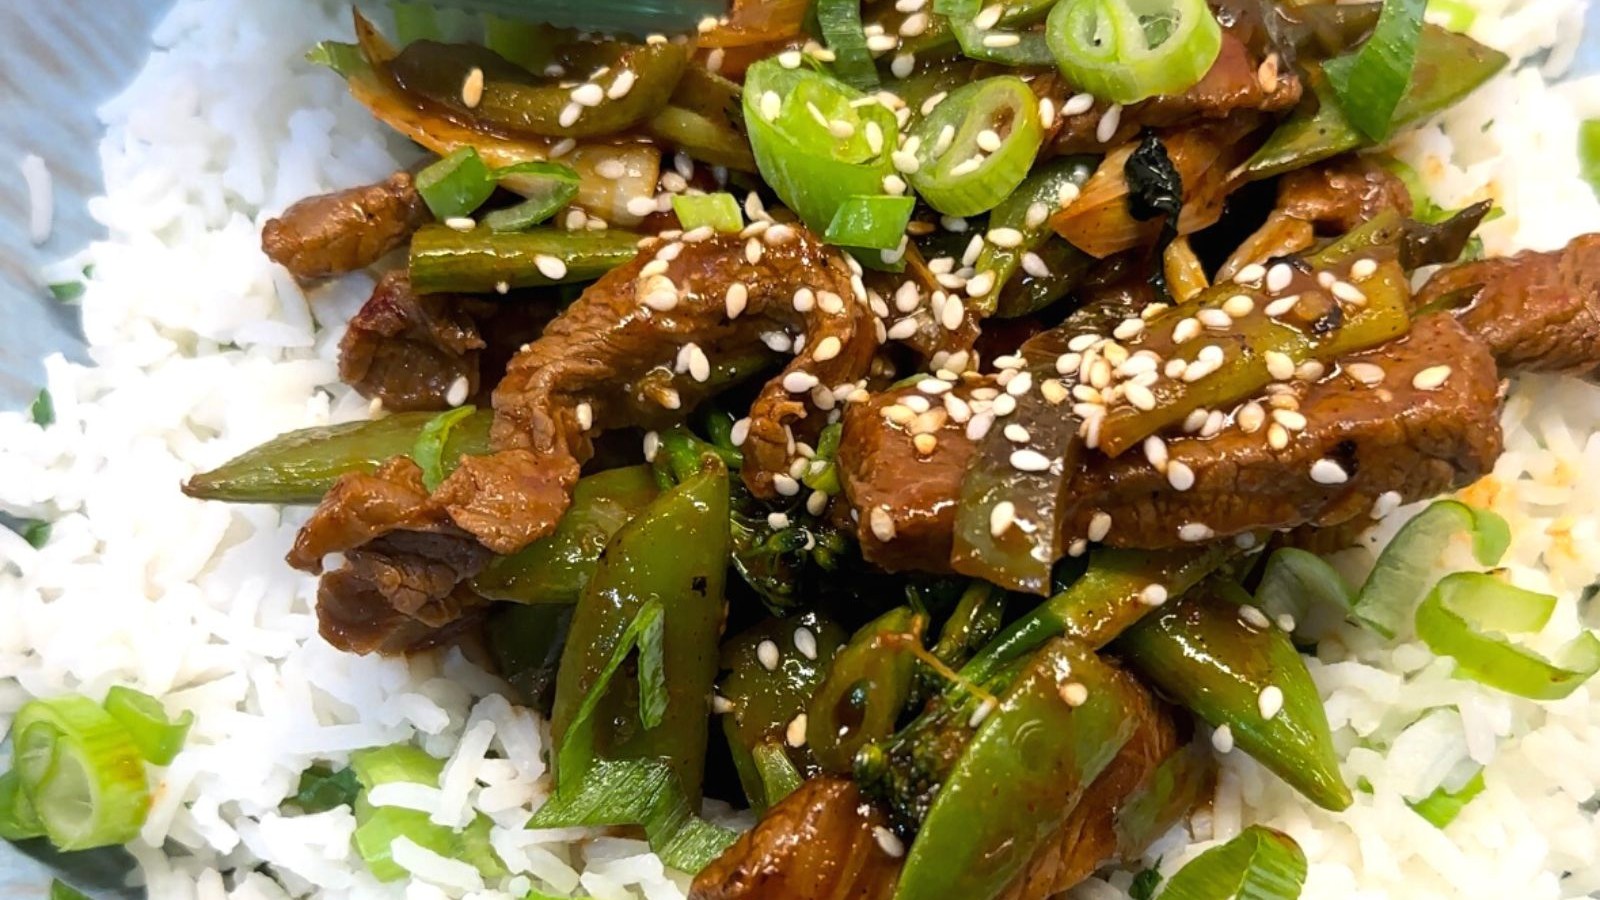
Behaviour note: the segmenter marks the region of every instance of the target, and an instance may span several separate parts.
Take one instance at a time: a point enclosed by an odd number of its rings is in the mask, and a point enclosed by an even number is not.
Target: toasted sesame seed
[[[1173,328],[1171,340],[1177,344],[1186,343],[1199,335],[1201,331],[1201,323],[1194,318],[1186,317],[1178,321]]]
[[[1249,295],[1237,294],[1228,298],[1222,305],[1223,311],[1233,318],[1242,318],[1254,310],[1254,301]]]
[[[802,712],[796,715],[788,724],[785,731],[785,739],[790,747],[798,748],[805,745],[807,738],[808,715]]]
[[[1452,373],[1450,365],[1437,365],[1423,369],[1416,374],[1412,381],[1413,387],[1419,390],[1428,391],[1436,390],[1446,382]]]
[[[1378,264],[1376,260],[1369,258],[1364,258],[1354,262],[1350,268],[1350,274],[1352,279],[1357,280],[1363,280],[1369,278],[1377,272]]]
[[[1267,436],[1267,440],[1269,445],[1272,449],[1279,450],[1286,448],[1289,442],[1289,432],[1280,424],[1275,422],[1268,427]]]
[[[1274,422],[1291,431],[1303,431],[1307,425],[1307,421],[1304,415],[1292,409],[1274,409],[1272,415]]]
[[[1379,385],[1384,381],[1385,375],[1384,369],[1376,364],[1361,362],[1356,362],[1343,365],[1343,371],[1359,382],[1369,387]]]
[[[472,67],[469,71],[464,80],[461,93],[462,102],[469,109],[476,108],[481,102],[484,89],[484,74],[482,69],[478,67]]]
[[[1192,522],[1181,525],[1178,530],[1178,537],[1185,542],[1197,542],[1211,539],[1216,536],[1214,530],[1203,523]]]
[[[1234,738],[1231,727],[1227,723],[1223,723],[1211,734],[1211,743],[1216,752],[1223,754],[1230,753],[1234,747]]]
[[[1265,421],[1266,413],[1262,406],[1254,400],[1241,406],[1236,415],[1236,420],[1243,432],[1247,434],[1252,434],[1259,430]]]
[[[922,433],[914,435],[912,443],[918,454],[924,456],[929,456],[937,449],[938,443],[936,435],[931,433]]]
[[[1283,708],[1284,698],[1282,690],[1274,685],[1268,685],[1261,692],[1258,698],[1258,710],[1264,719],[1270,720],[1276,717]]]
[[[781,657],[780,651],[776,643],[769,639],[761,641],[757,646],[757,657],[762,666],[769,671],[775,671],[780,663]]]
[[[895,524],[892,517],[887,509],[881,506],[872,508],[869,514],[869,525],[873,534],[880,542],[887,543],[893,540],[895,536]]]
[[[882,851],[889,857],[897,859],[904,856],[905,850],[903,841],[891,831],[883,826],[873,826],[874,840]]]
[[[1049,458],[1034,450],[1025,448],[1013,451],[1009,458],[1010,465],[1017,470],[1027,472],[1039,472],[1049,470],[1051,463]]]
[[[1086,536],[1089,540],[1097,543],[1103,541],[1110,532],[1113,522],[1111,515],[1104,511],[1097,510],[1091,515],[1087,528]]]
[[[1168,599],[1168,589],[1160,583],[1151,583],[1141,590],[1139,599],[1145,606],[1157,607],[1163,605]]]

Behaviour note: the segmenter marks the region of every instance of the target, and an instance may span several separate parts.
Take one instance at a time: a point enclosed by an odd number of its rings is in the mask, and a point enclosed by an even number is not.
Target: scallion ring
[[[144,760],[126,728],[98,704],[80,695],[66,695],[52,699],[31,701],[18,712],[12,726],[14,764],[20,786],[45,834],[59,850],[72,851],[126,843],[138,835],[150,803]]]
[[[1221,49],[1221,28],[1204,0],[1061,0],[1050,13],[1046,28],[1047,43],[1060,70],[1079,88],[1105,100],[1123,105],[1158,95],[1180,93],[1198,83],[1214,63]]]
[[[914,198],[907,196],[876,195],[850,197],[839,207],[824,236],[826,243],[856,249],[891,250],[898,249],[905,238],[905,231],[915,204]]]
[[[416,189],[435,217],[441,220],[472,215],[489,197],[496,187],[495,176],[472,147],[462,147],[440,160],[422,169],[415,178]]]
[[[1026,83],[1014,76],[995,76],[960,88],[950,94],[916,127],[918,170],[909,176],[914,187],[931,206],[949,216],[969,216],[990,210],[1013,192],[1026,176],[1044,139],[1036,97]]]
[[[688,231],[701,227],[709,227],[718,232],[739,232],[745,225],[738,201],[729,193],[719,192],[710,194],[688,195],[673,195],[672,200],[673,208],[683,230]]]

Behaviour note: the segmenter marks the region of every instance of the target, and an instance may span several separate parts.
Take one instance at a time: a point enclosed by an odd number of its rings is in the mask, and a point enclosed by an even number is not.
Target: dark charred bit
[[[1125,175],[1129,188],[1128,201],[1129,213],[1135,220],[1146,221],[1165,214],[1171,220],[1175,220],[1182,208],[1184,189],[1182,176],[1173,163],[1160,137],[1152,130],[1147,130],[1125,164]]]
[[[705,596],[708,582],[706,577],[702,575],[696,576],[692,579],[691,586],[692,590],[701,596]]]
[[[1401,243],[1401,263],[1408,271],[1422,266],[1447,264],[1458,261],[1467,247],[1473,233],[1492,209],[1492,201],[1484,200],[1463,209],[1445,221],[1432,224],[1410,221],[1406,222]]]

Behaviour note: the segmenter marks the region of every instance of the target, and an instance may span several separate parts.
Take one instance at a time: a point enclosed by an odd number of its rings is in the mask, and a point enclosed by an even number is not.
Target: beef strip
[[[1152,549],[1182,545],[1180,526],[1201,523],[1218,536],[1308,524],[1327,526],[1364,516],[1380,496],[1393,491],[1409,503],[1469,484],[1491,468],[1501,449],[1498,376],[1488,351],[1448,315],[1436,314],[1417,319],[1409,336],[1342,360],[1340,368],[1315,384],[1296,382],[1286,390],[1308,423],[1281,451],[1268,446],[1265,426],[1250,434],[1230,425],[1213,437],[1185,436],[1167,440],[1168,459],[1187,465],[1194,475],[1193,487],[1180,492],[1139,453],[1113,459],[1092,453],[1069,487],[1063,514],[1066,545],[1088,533],[1090,520],[1102,510],[1113,518],[1108,545]],[[886,511],[894,525],[892,539],[884,542],[870,527],[858,527],[864,557],[886,569],[946,569],[962,475],[973,450],[962,425],[946,420],[934,432],[938,443],[930,455],[917,451],[908,427],[885,419],[884,411],[914,391],[902,389],[852,407],[846,418],[838,458],[847,500],[864,524],[875,507]],[[1450,376],[1435,390],[1422,390],[1412,384],[1419,371],[1441,364],[1450,365]],[[1322,460],[1338,466],[1348,479],[1338,484],[1315,481],[1311,470]],[[1369,388],[1349,373],[1367,375],[1381,367],[1382,382]],[[969,383],[953,393],[968,399],[976,388]],[[921,421],[931,427],[938,415]]]
[[[851,780],[825,775],[808,781],[778,804],[694,880],[690,900],[887,900],[892,896],[903,861],[885,853],[873,833],[887,824],[886,816],[864,800]],[[1121,852],[1116,821],[1120,808],[1182,744],[1170,713],[1143,690],[1135,691],[1141,701],[1127,713],[1137,723],[1132,736],[1084,794],[1054,835],[1036,851],[1024,870],[1000,896],[1006,900],[1045,900],[1071,888]]]
[[[448,294],[419,295],[412,292],[406,270],[394,270],[382,276],[369,299],[352,320],[340,344],[339,377],[364,397],[379,399],[389,411],[440,410],[449,408],[449,392],[458,379],[466,379],[466,398],[478,393],[481,351],[485,346],[474,314],[487,315],[493,308],[486,302]]]
[[[1322,233],[1343,235],[1386,210],[1393,209],[1409,217],[1413,205],[1409,190],[1401,179],[1367,156],[1349,154],[1285,174],[1278,182],[1277,208],[1290,216],[1311,223]]]
[[[390,251],[402,245],[432,216],[414,186],[412,175],[403,170],[378,183],[311,197],[293,204],[278,217],[268,221],[262,229],[262,251],[300,279],[314,279],[353,271],[373,264]]]
[[[1600,233],[1580,236],[1563,248],[1552,252],[1527,251],[1511,257],[1473,262],[1440,270],[1426,283],[1416,299],[1419,306],[1439,303],[1460,308],[1456,315],[1466,328],[1486,343],[1504,372],[1539,371],[1589,376],[1600,366]]]
[[[745,450],[745,482],[758,496],[769,497],[786,487],[796,437],[815,439],[840,393],[858,389],[877,349],[876,322],[846,259],[797,226],[774,225],[760,237],[718,235],[695,241],[656,242],[629,263],[603,276],[516,356],[494,394],[493,454],[466,460],[435,494],[453,522],[499,553],[512,553],[551,530],[567,505],[579,464],[590,457],[595,433],[622,426],[656,427],[677,421],[713,388],[694,375],[704,364],[790,346],[799,334],[805,337],[803,349],[754,400]],[[729,290],[744,299],[729,316]]]
[[[690,895],[692,900],[884,900],[892,895],[902,862],[882,848],[875,832],[887,827],[887,817],[865,801],[853,780],[834,776],[813,777],[767,811],[754,828],[742,834],[732,846],[695,877]]]
[[[428,496],[418,465],[407,457],[395,457],[372,474],[355,473],[344,476],[332,488],[299,533],[287,560],[297,569],[320,573],[325,555],[344,553],[344,565],[322,576],[318,597],[320,632],[334,646],[356,653],[399,653],[431,644],[446,635],[450,627],[487,605],[464,585],[489,562],[492,554],[454,526]]]
[[[1304,86],[1292,68],[1276,62],[1281,58],[1269,50],[1273,63],[1267,65],[1267,56],[1249,48],[1246,41],[1231,29],[1223,32],[1219,55],[1202,80],[1181,94],[1159,96],[1122,108],[1118,125],[1108,140],[1102,140],[1097,132],[1110,106],[1101,100],[1082,113],[1059,116],[1051,147],[1057,153],[1103,153],[1107,146],[1115,146],[1134,139],[1144,128],[1164,128],[1227,117],[1242,109],[1277,113],[1294,107],[1300,100]],[[1065,92],[1056,99],[1059,107],[1071,94]]]

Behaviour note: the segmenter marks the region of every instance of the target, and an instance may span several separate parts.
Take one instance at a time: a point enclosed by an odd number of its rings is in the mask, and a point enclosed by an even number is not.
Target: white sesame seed
[[[808,392],[820,382],[815,376],[807,372],[797,370],[790,372],[784,376],[781,383],[785,390],[791,393],[799,394]]]
[[[1283,708],[1284,698],[1282,690],[1274,685],[1268,685],[1261,692],[1258,698],[1258,708],[1261,715],[1264,719],[1270,720],[1276,717]]]
[[[1168,589],[1160,583],[1151,583],[1141,590],[1139,599],[1145,606],[1158,607],[1164,604],[1168,598]]]
[[[459,406],[465,402],[468,396],[469,386],[468,379],[464,376],[458,376],[450,385],[447,391],[446,398],[448,404],[453,407]]]
[[[1095,100],[1093,95],[1085,92],[1074,95],[1063,104],[1061,113],[1068,116],[1079,115],[1088,111],[1094,106]]]
[[[790,520],[788,515],[782,512],[773,512],[768,514],[767,519],[768,526],[774,529],[783,529],[788,528],[790,524]]]
[[[1266,629],[1271,627],[1271,623],[1267,616],[1256,606],[1249,604],[1244,604],[1239,607],[1240,617],[1248,624],[1258,629]]]
[[[1236,415],[1236,420],[1243,432],[1247,434],[1252,434],[1261,428],[1265,421],[1266,412],[1259,403],[1252,401],[1241,406]]]
[[[1287,613],[1282,613],[1275,617],[1274,621],[1280,630],[1287,632],[1293,632],[1297,624],[1294,617]]]
[[[959,177],[964,176],[976,171],[983,163],[983,157],[980,155],[969,158],[958,164],[950,169],[949,174],[952,177]]]
[[[1278,318],[1290,312],[1297,304],[1300,299],[1299,295],[1289,295],[1270,302],[1264,309],[1265,314],[1272,318]]]
[[[1384,369],[1376,364],[1361,362],[1356,362],[1343,365],[1343,371],[1356,380],[1369,387],[1379,385],[1384,381],[1385,375]]]
[[[641,218],[654,213],[656,209],[656,203],[653,197],[633,197],[628,200],[625,206],[628,213],[633,216]]]
[[[1223,723],[1212,733],[1211,742],[1214,749],[1221,754],[1230,753],[1234,747],[1234,738],[1231,728],[1227,723]]]
[[[931,408],[931,404],[925,397],[916,395],[908,395],[901,398],[901,403],[919,414],[928,412]]]
[[[1252,263],[1241,268],[1234,277],[1235,283],[1248,284],[1257,284],[1267,275],[1265,267],[1257,263]]]
[[[904,856],[905,850],[903,841],[890,830],[882,826],[874,826],[873,834],[875,841],[879,847],[887,856],[897,859]]]
[[[1289,432],[1280,424],[1275,422],[1268,427],[1267,434],[1267,440],[1270,447],[1276,450],[1281,450],[1287,447],[1289,440]]]
[[[539,254],[534,257],[535,264],[542,275],[551,280],[558,280],[564,278],[567,273],[567,266],[562,260],[553,256]]]
[[[1077,682],[1069,682],[1061,687],[1059,693],[1064,702],[1069,706],[1075,708],[1082,706],[1088,700],[1089,692],[1086,686]]]
[[[1242,318],[1254,310],[1254,301],[1249,295],[1237,294],[1228,298],[1222,305],[1222,309],[1232,318]]]
[[[800,485],[796,479],[784,473],[778,473],[773,476],[773,485],[778,494],[789,497],[795,496],[799,493]]]
[[[1413,387],[1419,390],[1428,391],[1436,390],[1446,382],[1452,373],[1450,365],[1437,365],[1423,369],[1416,374],[1412,381]]]
[[[947,330],[954,331],[959,329],[965,320],[965,306],[959,298],[951,296],[946,301],[940,316],[941,325]]]
[[[1043,128],[1049,129],[1054,126],[1056,118],[1056,112],[1055,105],[1052,99],[1048,97],[1040,98],[1038,105],[1039,117]]]
[[[809,628],[799,627],[794,631],[793,638],[794,645],[797,651],[808,660],[815,660],[818,656],[818,646],[816,636]]]
[[[1188,542],[1196,542],[1208,540],[1215,536],[1214,530],[1205,524],[1192,522],[1183,524],[1178,530],[1178,535],[1181,540]]]
[[[653,462],[658,452],[660,439],[658,433],[654,431],[649,431],[644,435],[643,442],[643,454],[647,462]]]
[[[484,74],[481,68],[473,67],[469,71],[464,81],[461,93],[462,102],[469,109],[475,108],[480,104],[484,89]]]
[[[1107,143],[1114,137],[1120,125],[1122,112],[1122,106],[1118,104],[1113,104],[1105,110],[1096,127],[1096,140],[1101,143]]]
[[[1289,286],[1293,278],[1293,270],[1287,263],[1276,263],[1268,270],[1265,277],[1265,286],[1268,291],[1275,294],[1280,293]]]
[[[752,237],[746,241],[745,248],[745,257],[748,264],[753,265],[758,264],[764,253],[764,248],[760,238]]]
[[[623,98],[631,91],[635,83],[636,77],[635,73],[629,69],[623,69],[615,77],[606,92],[607,97],[614,100]]]
[[[778,57],[779,64],[784,68],[789,69],[795,69],[799,68],[803,61],[802,54],[797,50],[790,50],[779,54]]]
[[[444,223],[448,228],[462,232],[468,232],[473,230],[477,224],[471,217],[451,217],[445,219]]]
[[[576,419],[582,431],[587,431],[593,426],[593,418],[592,405],[587,402],[580,402],[574,409]]]
[[[1295,372],[1295,364],[1292,358],[1284,352],[1268,350],[1264,354],[1264,359],[1270,376],[1275,380],[1284,381],[1291,379]]]
[[[874,35],[867,38],[866,43],[869,50],[878,54],[887,53],[896,49],[900,45],[897,36],[887,35]]]
[[[1385,517],[1400,506],[1402,499],[1401,495],[1396,491],[1391,490],[1383,493],[1375,500],[1369,514],[1370,518],[1380,519]]]
[[[1021,245],[1024,239],[1023,233],[1014,228],[1003,227],[991,229],[987,234],[987,240],[998,247],[1009,249],[1015,248]]]
[[[666,312],[676,308],[678,299],[675,291],[669,290],[656,290],[646,295],[643,300],[644,305],[654,310]]]
[[[1204,327],[1215,330],[1226,330],[1232,327],[1233,321],[1229,313],[1220,308],[1205,308],[1197,312],[1195,317]]]
[[[1194,318],[1186,317],[1178,321],[1173,328],[1171,340],[1176,344],[1186,343],[1199,335],[1201,331],[1201,323]]]
[[[558,124],[564,127],[570,127],[574,125],[581,116],[584,107],[576,102],[570,102],[564,105],[558,116]]]
[[[1059,208],[1064,209],[1068,207],[1077,200],[1081,193],[1080,188],[1074,183],[1067,181],[1060,184],[1057,190],[1057,204]],[[1157,306],[1165,306],[1162,304],[1152,304],[1148,309]]]
[[[1195,475],[1191,467],[1180,461],[1175,460],[1168,463],[1166,473],[1170,485],[1176,490],[1181,492],[1190,490],[1195,482]]]
[[[1300,380],[1311,382],[1320,379],[1325,372],[1325,367],[1323,363],[1314,359],[1308,359],[1295,368],[1295,377]]]
[[[893,540],[895,536],[895,524],[888,510],[883,507],[874,507],[869,514],[869,523],[872,533],[880,542],[887,543]]]
[[[1095,511],[1091,517],[1087,527],[1086,535],[1089,540],[1095,542],[1102,542],[1108,535],[1113,523],[1111,515],[1103,511]]]
[[[1379,265],[1376,260],[1369,258],[1363,258],[1353,263],[1350,268],[1350,274],[1352,279],[1359,280],[1365,280],[1375,274]]]
[[[798,748],[805,745],[807,737],[808,716],[803,712],[796,715],[787,726],[785,732],[785,739],[790,747]]]
[[[997,25],[1004,10],[1001,4],[995,3],[982,8],[972,21],[973,26],[980,31],[988,31]]]
[[[1272,413],[1272,417],[1275,423],[1291,431],[1303,431],[1307,425],[1307,421],[1304,415],[1294,410],[1288,409],[1275,409]]]
[[[1354,305],[1364,305],[1368,299],[1361,290],[1351,283],[1343,281],[1336,281],[1329,289],[1335,298],[1342,302]]]
[[[757,645],[757,657],[762,666],[769,671],[775,671],[780,663],[781,655],[777,644],[768,638]]]
[[[826,491],[816,490],[809,495],[806,502],[806,509],[808,513],[814,516],[820,516],[826,508],[829,500],[829,496]]]
[[[1012,527],[1015,521],[1016,508],[1013,502],[1004,500],[995,504],[990,513],[990,530],[992,536],[999,537]]]
[[[1128,382],[1123,386],[1124,396],[1131,405],[1142,411],[1151,411],[1157,406],[1157,399],[1152,391],[1147,387],[1136,382]]]
[[[1017,470],[1027,472],[1040,472],[1048,470],[1052,464],[1049,458],[1032,449],[1020,449],[1012,452],[1009,459],[1010,465]]]
[[[761,117],[769,121],[776,120],[781,113],[782,103],[780,96],[775,92],[768,90],[761,95],[759,103],[759,110]]]
[[[1003,433],[1006,438],[1014,443],[1027,443],[1030,439],[1030,434],[1025,427],[1017,423],[1010,423],[1003,429]]]

